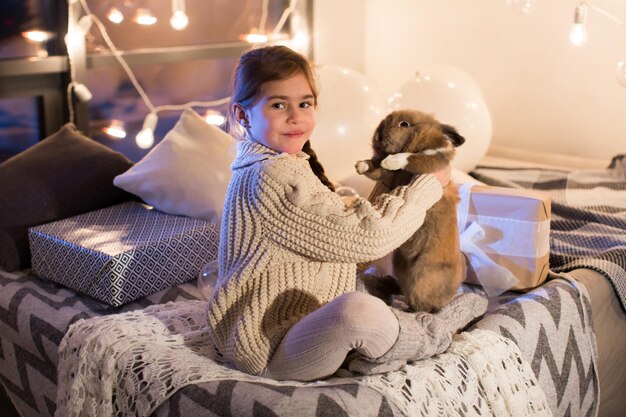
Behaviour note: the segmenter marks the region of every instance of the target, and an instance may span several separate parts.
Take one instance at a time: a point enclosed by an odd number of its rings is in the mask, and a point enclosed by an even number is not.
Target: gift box
[[[218,240],[217,226],[204,220],[166,214],[136,202],[129,202],[34,227],[29,229],[29,241],[32,254],[32,271],[41,278],[51,280],[114,306],[120,305],[196,278],[203,265],[217,258]]]
[[[545,281],[549,270],[549,244],[551,200],[548,194],[531,190],[464,184],[459,187],[460,201],[457,212],[461,237],[461,249],[469,261],[466,282],[482,285],[490,295],[496,295],[508,289],[527,290],[536,287]]]

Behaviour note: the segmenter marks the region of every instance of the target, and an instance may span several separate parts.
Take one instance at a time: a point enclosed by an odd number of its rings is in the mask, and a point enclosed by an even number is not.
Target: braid
[[[319,179],[324,185],[334,192],[335,188],[334,186],[326,176],[322,165],[317,157],[316,153],[311,147],[310,140],[307,140],[302,149],[302,151],[309,155],[309,164],[313,172]]]

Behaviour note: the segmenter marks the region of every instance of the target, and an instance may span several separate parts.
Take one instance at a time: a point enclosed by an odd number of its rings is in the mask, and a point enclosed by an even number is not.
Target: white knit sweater
[[[442,187],[432,175],[416,177],[409,185],[381,195],[372,205],[363,198],[346,207],[341,198],[322,184],[310,169],[307,154],[301,153],[294,156],[278,153],[260,144],[247,141],[238,144],[237,155],[231,167],[233,174],[226,196],[221,232],[219,255],[219,277],[213,296],[207,307],[209,330],[218,358],[247,373],[256,374],[264,369],[278,344],[291,326],[308,314],[339,295],[355,289],[356,263],[369,261],[382,257],[400,245],[421,226],[426,212],[442,195]]]

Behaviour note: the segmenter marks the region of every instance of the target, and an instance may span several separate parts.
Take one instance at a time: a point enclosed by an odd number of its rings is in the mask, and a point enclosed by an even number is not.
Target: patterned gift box
[[[218,230],[216,225],[203,220],[180,216],[168,215],[136,202],[129,202],[31,228],[29,234],[33,272],[42,278],[48,279],[112,305],[117,306],[196,278],[203,265],[217,257],[218,241]]]

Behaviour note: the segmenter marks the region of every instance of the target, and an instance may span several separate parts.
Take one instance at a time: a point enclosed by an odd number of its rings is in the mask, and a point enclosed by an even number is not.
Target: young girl
[[[442,352],[448,347],[453,334],[485,310],[487,302],[474,295],[460,296],[438,314],[410,313],[390,308],[383,301],[369,294],[355,291],[356,264],[380,258],[404,242],[422,224],[426,211],[442,196],[442,186],[449,182],[450,169],[432,175],[416,176],[410,184],[382,196],[373,205],[362,198],[349,206],[335,193],[309,143],[315,124],[317,93],[312,70],[304,57],[283,46],[272,46],[249,51],[242,56],[235,73],[230,116],[235,135],[242,136],[232,167],[233,175],[227,191],[220,237],[218,282],[207,308],[208,323],[217,359],[246,373],[263,375],[277,379],[312,380],[332,375],[341,365],[349,352],[356,351],[362,356],[353,368],[364,373],[376,371],[378,364],[402,364]]]

